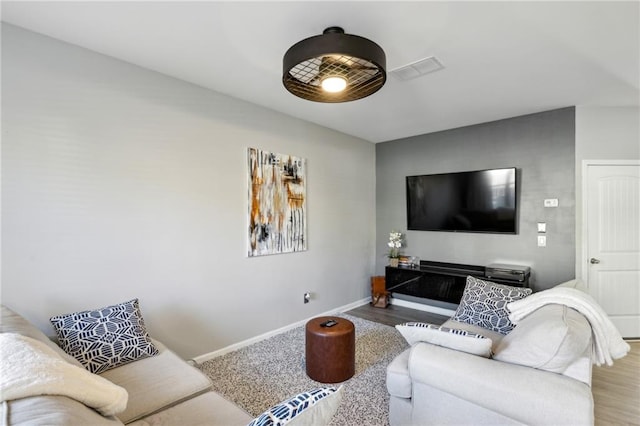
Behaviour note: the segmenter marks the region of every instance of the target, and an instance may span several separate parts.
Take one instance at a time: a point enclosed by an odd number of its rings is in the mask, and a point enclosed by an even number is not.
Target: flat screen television
[[[516,168],[497,169],[414,176],[406,176],[407,228],[412,230],[517,234],[517,177]]]

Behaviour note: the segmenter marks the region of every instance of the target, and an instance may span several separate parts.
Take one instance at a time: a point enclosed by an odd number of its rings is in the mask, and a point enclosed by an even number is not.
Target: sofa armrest
[[[413,382],[422,383],[525,424],[593,424],[593,400],[590,387],[584,383],[559,374],[485,358],[425,343],[418,343],[412,349],[409,359],[409,373]]]

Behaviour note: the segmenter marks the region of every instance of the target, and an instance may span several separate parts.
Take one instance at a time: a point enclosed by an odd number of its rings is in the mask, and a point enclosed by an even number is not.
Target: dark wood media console
[[[521,287],[528,287],[528,275],[521,281],[486,277],[485,266],[467,265],[426,261],[421,261],[419,268],[403,267],[395,267],[387,266],[385,272],[385,286],[387,291],[428,299],[457,304],[460,302],[466,282],[466,278],[470,275],[474,277],[502,284]]]

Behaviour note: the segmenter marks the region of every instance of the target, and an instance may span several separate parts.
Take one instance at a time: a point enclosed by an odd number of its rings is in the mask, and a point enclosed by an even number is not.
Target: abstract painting
[[[248,148],[248,168],[249,190],[248,217],[249,236],[248,253],[249,257],[273,254],[303,251],[307,249],[306,211],[306,159],[292,156],[274,153],[253,148]]]

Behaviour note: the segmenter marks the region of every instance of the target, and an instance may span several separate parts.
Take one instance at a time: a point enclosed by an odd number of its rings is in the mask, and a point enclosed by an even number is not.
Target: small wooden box
[[[391,294],[386,291],[385,276],[375,276],[371,278],[371,294],[372,296],[371,305],[375,307],[384,308],[388,306],[390,302],[390,298]]]

